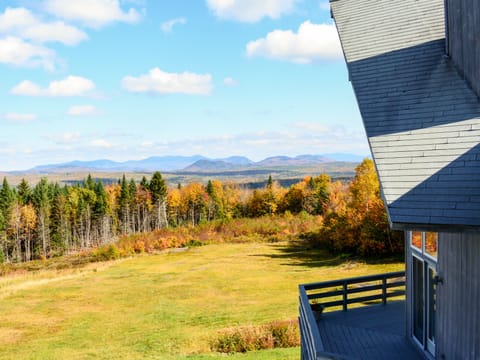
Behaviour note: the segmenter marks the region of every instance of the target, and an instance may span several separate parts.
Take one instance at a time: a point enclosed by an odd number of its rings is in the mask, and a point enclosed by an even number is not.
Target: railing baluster
[[[387,301],[387,288],[386,283],[387,285],[387,280],[386,276],[383,276],[382,281],[382,301],[383,305],[386,305]]]
[[[344,281],[343,284],[343,311],[347,311],[348,303],[347,304],[348,296],[347,288],[348,284],[347,281]]]

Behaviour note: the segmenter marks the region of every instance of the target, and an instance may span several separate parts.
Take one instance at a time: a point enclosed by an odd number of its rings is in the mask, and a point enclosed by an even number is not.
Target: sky
[[[0,2],[0,171],[27,169],[37,165],[80,160],[107,159],[121,161],[168,155],[202,155],[213,158],[241,155],[257,161],[269,156],[336,153],[369,154],[368,145],[327,1],[315,0],[20,0]]]

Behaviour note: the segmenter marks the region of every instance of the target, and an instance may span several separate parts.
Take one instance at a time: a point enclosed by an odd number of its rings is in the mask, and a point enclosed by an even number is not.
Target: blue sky
[[[54,0],[2,1],[0,11],[0,125],[0,170],[26,169],[40,164],[106,158],[118,161],[154,156],[199,154],[215,158],[242,154],[256,161],[274,155],[291,155],[342,152],[368,155],[368,147],[336,33],[330,17],[328,2],[321,0],[90,0],[75,1]]]

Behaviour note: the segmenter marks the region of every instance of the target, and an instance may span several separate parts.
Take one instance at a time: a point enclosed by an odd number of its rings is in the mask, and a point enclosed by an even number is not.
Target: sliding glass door
[[[411,282],[412,290],[411,298],[412,320],[412,335],[421,347],[432,355],[435,355],[435,327],[437,299],[436,292],[436,281],[437,277],[436,268],[436,261],[437,237],[436,233],[412,232],[410,245],[412,254],[411,259],[411,264],[412,278]]]

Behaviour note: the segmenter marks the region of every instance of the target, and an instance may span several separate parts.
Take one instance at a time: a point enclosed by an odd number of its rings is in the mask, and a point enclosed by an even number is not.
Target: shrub
[[[93,251],[92,254],[95,259],[99,261],[113,260],[121,257],[121,253],[117,246],[114,244],[108,244],[110,245],[105,245],[98,248]]]
[[[276,348],[297,347],[300,343],[300,337],[298,323],[297,321],[279,321],[261,326],[249,326],[225,330],[219,334],[217,338],[211,342],[211,350],[222,353],[233,353]]]

